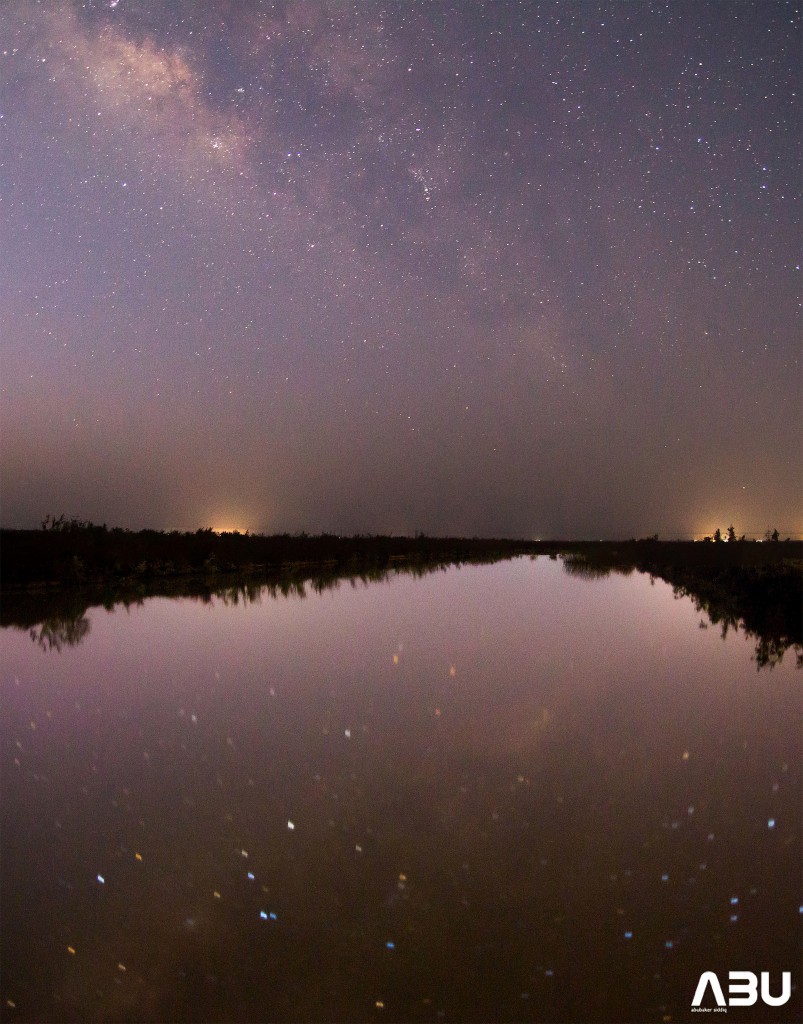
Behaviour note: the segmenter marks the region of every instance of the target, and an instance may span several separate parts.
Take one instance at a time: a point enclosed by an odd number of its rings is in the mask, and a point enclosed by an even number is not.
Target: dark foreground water
[[[700,1021],[691,1004],[701,973],[715,971],[728,1001],[728,971],[768,972],[772,996],[782,995],[782,971],[792,972],[792,994],[782,1006],[725,1006],[730,1020],[757,1022],[800,1019],[801,841],[800,675],[792,659],[757,673],[751,640],[703,626],[690,601],[641,575],[581,580],[546,558],[447,571],[252,604],[153,599],[129,611],[96,609],[60,653],[11,628],[0,633],[2,700],[2,1019],[9,1021]],[[709,986],[702,1008],[718,1007]]]

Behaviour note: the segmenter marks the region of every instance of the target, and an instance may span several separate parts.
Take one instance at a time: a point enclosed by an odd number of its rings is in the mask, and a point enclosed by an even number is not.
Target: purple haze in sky
[[[240,4],[170,0],[69,3],[6,3],[0,12],[0,182],[3,526],[35,526],[50,512],[132,527],[235,527],[266,531],[413,532],[547,536],[695,535],[734,523],[738,534],[801,531],[800,243],[800,15],[795,3],[339,3],[316,0]]]

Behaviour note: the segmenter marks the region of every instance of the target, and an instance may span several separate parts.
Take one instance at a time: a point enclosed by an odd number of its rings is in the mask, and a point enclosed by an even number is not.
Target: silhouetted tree
[[[737,540],[734,527],[733,525],[729,525],[727,532],[727,538],[728,542],[734,542]]]
[[[45,620],[39,627],[30,629],[29,634],[32,640],[45,650],[53,650],[60,652],[64,646],[75,646],[81,643],[89,634],[91,625],[90,620],[82,615],[66,616],[56,615]]]
[[[54,515],[47,514],[41,525],[43,530],[59,531],[66,529],[66,518],[64,514],[58,517]]]
[[[722,541],[721,529],[717,528],[714,534],[714,542],[718,543]]]

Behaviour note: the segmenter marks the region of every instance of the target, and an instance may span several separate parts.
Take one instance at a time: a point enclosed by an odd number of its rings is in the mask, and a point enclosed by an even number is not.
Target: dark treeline
[[[649,540],[622,544],[610,543],[574,544],[565,559],[566,571],[588,577],[600,577],[614,571],[629,572],[637,570],[662,579],[671,585],[678,596],[689,596],[725,637],[730,629],[742,628],[756,640],[756,660],[759,667],[770,666],[779,662],[788,648],[795,648],[798,666],[803,668],[803,541],[772,541],[763,543],[740,541],[727,543],[663,542]]]
[[[268,592],[273,597],[336,586],[343,579],[368,582],[385,578],[393,571],[428,572],[454,564],[485,563],[524,554],[561,556],[568,571],[589,579],[613,572],[642,571],[671,583],[677,594],[690,596],[726,636],[729,629],[742,627],[757,639],[756,659],[760,667],[777,663],[791,645],[803,665],[803,541],[664,542],[653,539],[621,542],[521,541],[501,539],[375,536],[218,534],[209,529],[190,532],[129,531],[73,521],[49,520],[40,531],[0,530],[0,624],[32,629],[32,638],[50,648],[82,641],[89,625],[84,616],[89,607],[137,603],[154,595],[249,602]]]
[[[489,539],[434,538],[419,534],[414,537],[315,535],[273,535],[216,533],[209,528],[192,532],[130,531],[85,523],[63,523],[57,520],[57,527],[38,530],[0,530],[0,553],[3,586],[42,584],[74,585],[108,582],[244,572],[282,571],[295,565],[336,566],[345,570],[380,569],[400,561],[422,564],[508,557],[533,551],[529,542]]]
[[[446,569],[451,563],[432,562],[426,565],[401,562],[391,569],[348,572],[332,567],[288,566],[279,574],[254,573],[216,574],[212,576],[158,577],[148,580],[132,578],[116,583],[61,587],[14,587],[7,591],[8,601],[3,603],[0,625],[28,630],[32,639],[46,650],[57,650],[83,642],[90,630],[90,621],[85,617],[90,608],[103,607],[109,612],[120,606],[126,610],[154,597],[182,598],[209,603],[216,600],[228,605],[247,605],[267,599],[294,597],[304,599],[310,592],[318,594],[339,588],[344,583],[355,586],[379,583],[397,574],[406,574],[418,577]],[[496,561],[475,559],[470,564]]]
[[[727,568],[764,568],[803,561],[803,541],[716,543],[646,540],[620,542],[536,541],[453,537],[360,535],[347,537],[336,535],[217,533],[210,528],[190,532],[145,530],[134,531],[48,517],[41,530],[0,530],[0,567],[2,585],[47,584],[69,585],[106,581],[262,570],[277,570],[297,564],[384,568],[396,561],[421,563],[511,557],[518,554],[573,553],[584,558],[588,564],[628,565],[648,571],[659,568],[712,570],[718,572]]]

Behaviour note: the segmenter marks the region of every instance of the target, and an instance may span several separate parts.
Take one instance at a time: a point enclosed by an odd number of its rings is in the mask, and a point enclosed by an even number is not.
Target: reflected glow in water
[[[791,663],[757,675],[750,640],[701,629],[692,604],[643,576],[577,579],[549,559],[520,560],[310,595],[235,606],[156,598],[131,611],[90,611],[91,630],[79,646],[47,651],[16,630],[2,631],[2,978],[7,1020],[685,1020],[702,971],[771,971],[777,989],[781,970],[792,970],[796,989],[772,1020],[794,1020],[801,1010],[798,977],[800,810],[799,680]]]

